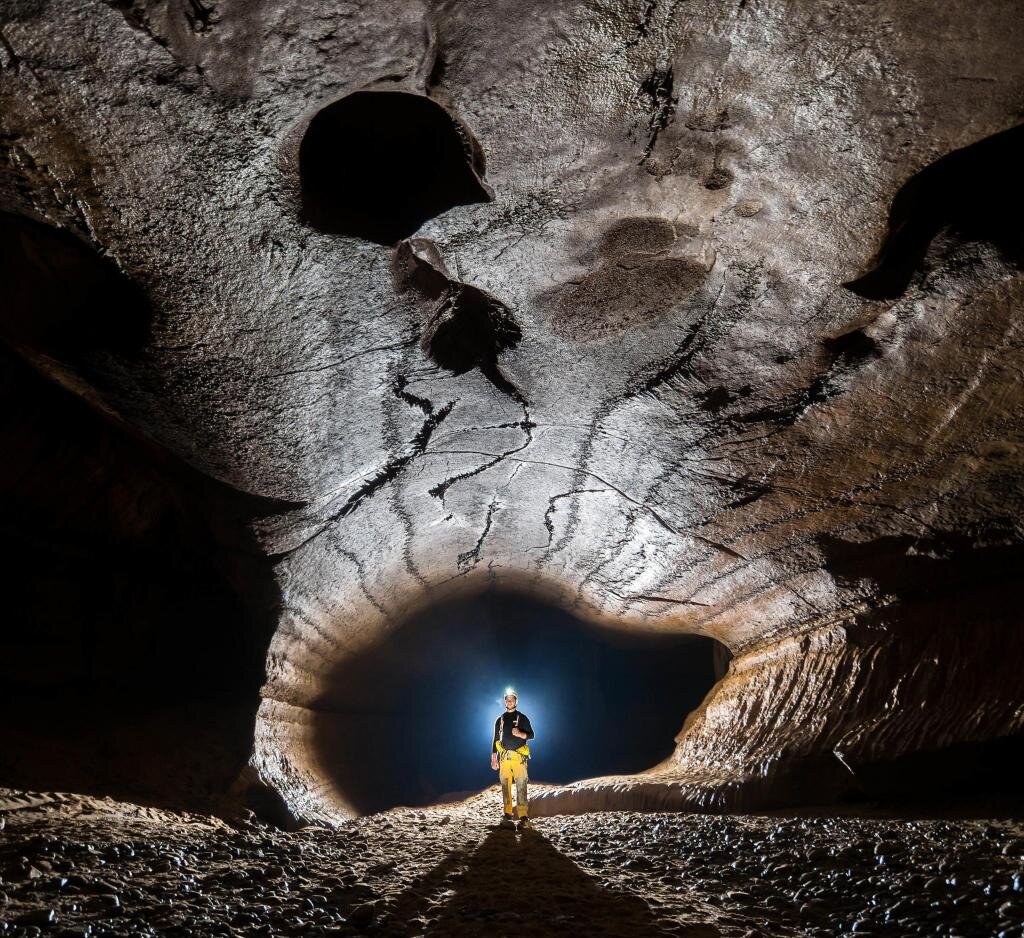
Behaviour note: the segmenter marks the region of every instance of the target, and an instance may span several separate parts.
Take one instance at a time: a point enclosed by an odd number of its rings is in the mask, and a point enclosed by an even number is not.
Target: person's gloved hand
[[[497,753],[491,753],[491,770],[498,770],[498,758]]]

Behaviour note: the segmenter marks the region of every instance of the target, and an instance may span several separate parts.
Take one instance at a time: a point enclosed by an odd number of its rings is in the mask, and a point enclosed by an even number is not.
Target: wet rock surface
[[[790,817],[615,813],[539,818],[527,832],[495,829],[500,795],[494,789],[457,804],[420,810],[400,809],[348,823],[336,831],[315,825],[288,833],[250,821],[234,827],[216,819],[76,796],[1,792],[0,815],[7,823],[0,845],[0,933],[11,936],[248,935],[586,934],[748,938],[757,936],[914,935],[1019,938],[1024,932],[1024,824],[1007,820],[904,820],[881,817],[823,816]]]

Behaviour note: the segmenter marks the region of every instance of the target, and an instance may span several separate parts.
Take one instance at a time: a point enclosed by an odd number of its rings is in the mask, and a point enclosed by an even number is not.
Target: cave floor
[[[0,790],[0,935],[478,935],[595,934],[609,936],[665,935],[698,936],[881,935],[1024,936],[1024,822],[1003,820],[919,820],[842,816],[733,816],[619,813],[539,818],[531,832],[496,830],[497,788],[457,804],[421,810],[401,809],[351,822],[338,832],[315,826],[288,833],[253,822],[234,827],[216,819],[73,795],[43,795]]]

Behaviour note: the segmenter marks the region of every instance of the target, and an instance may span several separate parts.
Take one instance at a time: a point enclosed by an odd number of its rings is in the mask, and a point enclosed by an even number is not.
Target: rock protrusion
[[[526,403],[525,397],[502,372],[498,365],[498,358],[501,353],[516,346],[522,338],[522,332],[510,309],[496,297],[486,291],[451,277],[435,245],[427,239],[418,238],[404,241],[398,245],[393,256],[393,272],[398,290],[414,289],[424,298],[434,303],[421,335],[421,347],[424,353],[438,365],[456,374],[462,374],[476,367],[501,391],[522,404]]]

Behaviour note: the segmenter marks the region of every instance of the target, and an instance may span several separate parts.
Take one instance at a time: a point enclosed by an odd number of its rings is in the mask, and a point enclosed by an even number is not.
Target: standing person
[[[491,758],[491,768],[498,771],[501,784],[504,810],[501,826],[510,828],[514,823],[512,800],[512,785],[514,781],[516,790],[516,808],[520,830],[525,829],[529,825],[528,812],[527,786],[528,780],[527,767],[530,751],[527,741],[535,735],[528,717],[517,709],[518,698],[515,690],[508,688],[504,697],[505,711],[495,720]]]

